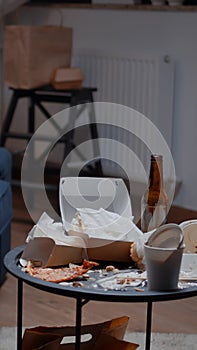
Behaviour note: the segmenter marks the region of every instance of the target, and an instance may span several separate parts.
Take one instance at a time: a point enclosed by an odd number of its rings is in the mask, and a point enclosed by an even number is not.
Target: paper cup
[[[147,241],[147,246],[152,246],[160,248],[166,248],[175,249],[181,246],[182,246],[183,240],[183,233],[182,229],[179,225],[175,224],[166,224],[161,226],[152,233],[149,237]]]
[[[197,219],[192,219],[194,220],[188,220],[181,223],[180,226],[182,228],[184,235],[184,242],[185,246],[184,253],[191,253],[196,254],[197,252]]]
[[[177,249],[163,248],[154,247],[150,246],[145,243],[144,245],[145,263],[147,273],[148,285],[148,290],[163,291],[176,290],[178,286],[179,275],[182,257],[184,246]]]

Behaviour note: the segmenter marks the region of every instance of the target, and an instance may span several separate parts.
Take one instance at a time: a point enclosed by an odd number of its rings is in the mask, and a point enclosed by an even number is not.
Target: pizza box
[[[80,236],[86,242],[86,252],[89,259],[92,260],[116,261],[125,262],[131,261],[130,256],[130,246],[132,241],[128,239],[122,234],[120,239],[112,239],[108,237],[106,233],[103,236],[102,228],[98,230],[98,237],[91,237],[87,235],[86,228],[74,229],[73,231],[72,219],[76,216],[78,209],[76,208],[89,208],[96,211],[102,208],[109,212],[119,214],[127,223],[132,217],[132,207],[130,197],[126,186],[123,180],[119,178],[106,178],[84,177],[62,177],[60,180],[59,193],[60,209],[63,226],[68,235],[73,236]],[[133,236],[137,236],[141,232],[134,224],[136,232],[134,232]]]
[[[70,263],[81,263],[83,258],[82,251],[83,253],[83,248],[74,247],[68,246],[56,245],[54,240],[50,238],[46,237],[38,237],[29,241],[26,246],[20,259],[26,261],[21,264],[25,266],[27,261],[32,261],[35,266],[49,267],[62,266],[66,265]]]
[[[61,240],[58,241],[55,237],[58,232],[55,232],[56,226],[54,229],[54,240],[52,234],[53,232],[49,230],[49,225],[52,226],[51,218],[44,212],[36,225],[35,225],[29,233],[27,238],[25,247],[20,260],[21,264],[25,267],[29,260],[32,261],[35,266],[50,267],[61,266],[66,265],[70,263],[81,263],[84,257],[84,243],[79,237],[75,238],[65,237],[65,241],[61,231],[60,234]],[[46,225],[46,220],[48,221]],[[46,235],[49,233],[49,236]]]

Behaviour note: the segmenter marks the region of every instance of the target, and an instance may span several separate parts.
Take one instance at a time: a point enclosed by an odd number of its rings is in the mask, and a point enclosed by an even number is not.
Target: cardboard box
[[[59,194],[60,208],[62,219],[62,231],[58,233],[55,223],[53,228],[53,221],[45,212],[41,217],[28,236],[28,242],[21,257],[24,260],[24,266],[26,261],[31,260],[38,266],[48,267],[66,265],[70,263],[81,263],[84,258],[92,260],[108,261],[112,262],[130,262],[130,248],[132,241],[124,239],[112,240],[105,236],[101,237],[97,236],[89,237],[86,230],[79,231],[73,230],[72,221],[79,208],[91,208],[97,211],[101,208],[124,217],[126,224],[132,216],[132,209],[129,194],[123,179],[104,178],[74,177],[60,178]],[[122,231],[122,224],[120,228]]]
[[[57,245],[53,239],[46,237],[36,237],[28,242],[25,248],[21,257],[21,263],[25,266],[27,261],[31,260],[35,266],[50,267],[60,266],[66,265],[70,263],[81,263],[83,259],[83,248],[68,246],[61,245]]]
[[[87,243],[87,255],[90,260],[100,260],[126,262],[131,261],[130,256],[130,249],[131,241],[120,241],[122,240],[111,241],[106,239],[96,238],[88,238],[85,232],[73,231],[71,224],[71,222],[77,211],[77,208],[86,208],[88,207],[97,210],[104,208],[109,211],[114,212],[126,218],[132,218],[132,210],[131,203],[128,191],[124,182],[122,179],[116,178],[72,177],[68,177],[66,178],[61,178],[60,181],[59,191],[60,209],[64,228],[67,231],[68,235],[79,236],[83,238]]]
[[[63,90],[72,89],[79,89],[83,86],[82,85],[84,78],[84,76],[80,69],[81,68],[73,67],[71,68],[59,68],[55,69],[52,75],[51,83],[55,89]]]

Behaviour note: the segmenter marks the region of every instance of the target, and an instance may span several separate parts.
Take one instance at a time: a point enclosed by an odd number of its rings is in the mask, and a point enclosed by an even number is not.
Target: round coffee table
[[[21,350],[22,346],[22,315],[23,311],[22,307],[23,301],[23,282],[33,287],[34,288],[58,295],[69,297],[76,299],[76,335],[75,350],[80,350],[81,328],[81,324],[82,308],[87,302],[92,301],[121,302],[126,303],[147,303],[146,331],[145,350],[150,350],[151,342],[151,332],[152,310],[152,303],[155,302],[167,301],[181,299],[197,296],[197,286],[190,286],[186,288],[182,288],[172,291],[159,292],[155,291],[149,291],[145,286],[142,293],[133,288],[128,288],[128,290],[106,290],[102,288],[94,288],[88,281],[83,283],[83,287],[77,287],[64,285],[45,281],[31,276],[25,272],[23,272],[19,261],[21,255],[24,249],[24,245],[15,248],[6,254],[4,258],[4,264],[8,272],[18,279],[17,319],[17,350]]]

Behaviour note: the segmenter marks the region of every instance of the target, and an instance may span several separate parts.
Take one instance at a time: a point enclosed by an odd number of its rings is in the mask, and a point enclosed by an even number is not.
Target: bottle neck
[[[151,189],[157,191],[161,191],[163,188],[163,160],[162,156],[158,155],[159,156],[151,156],[151,162],[149,180],[149,189]]]

